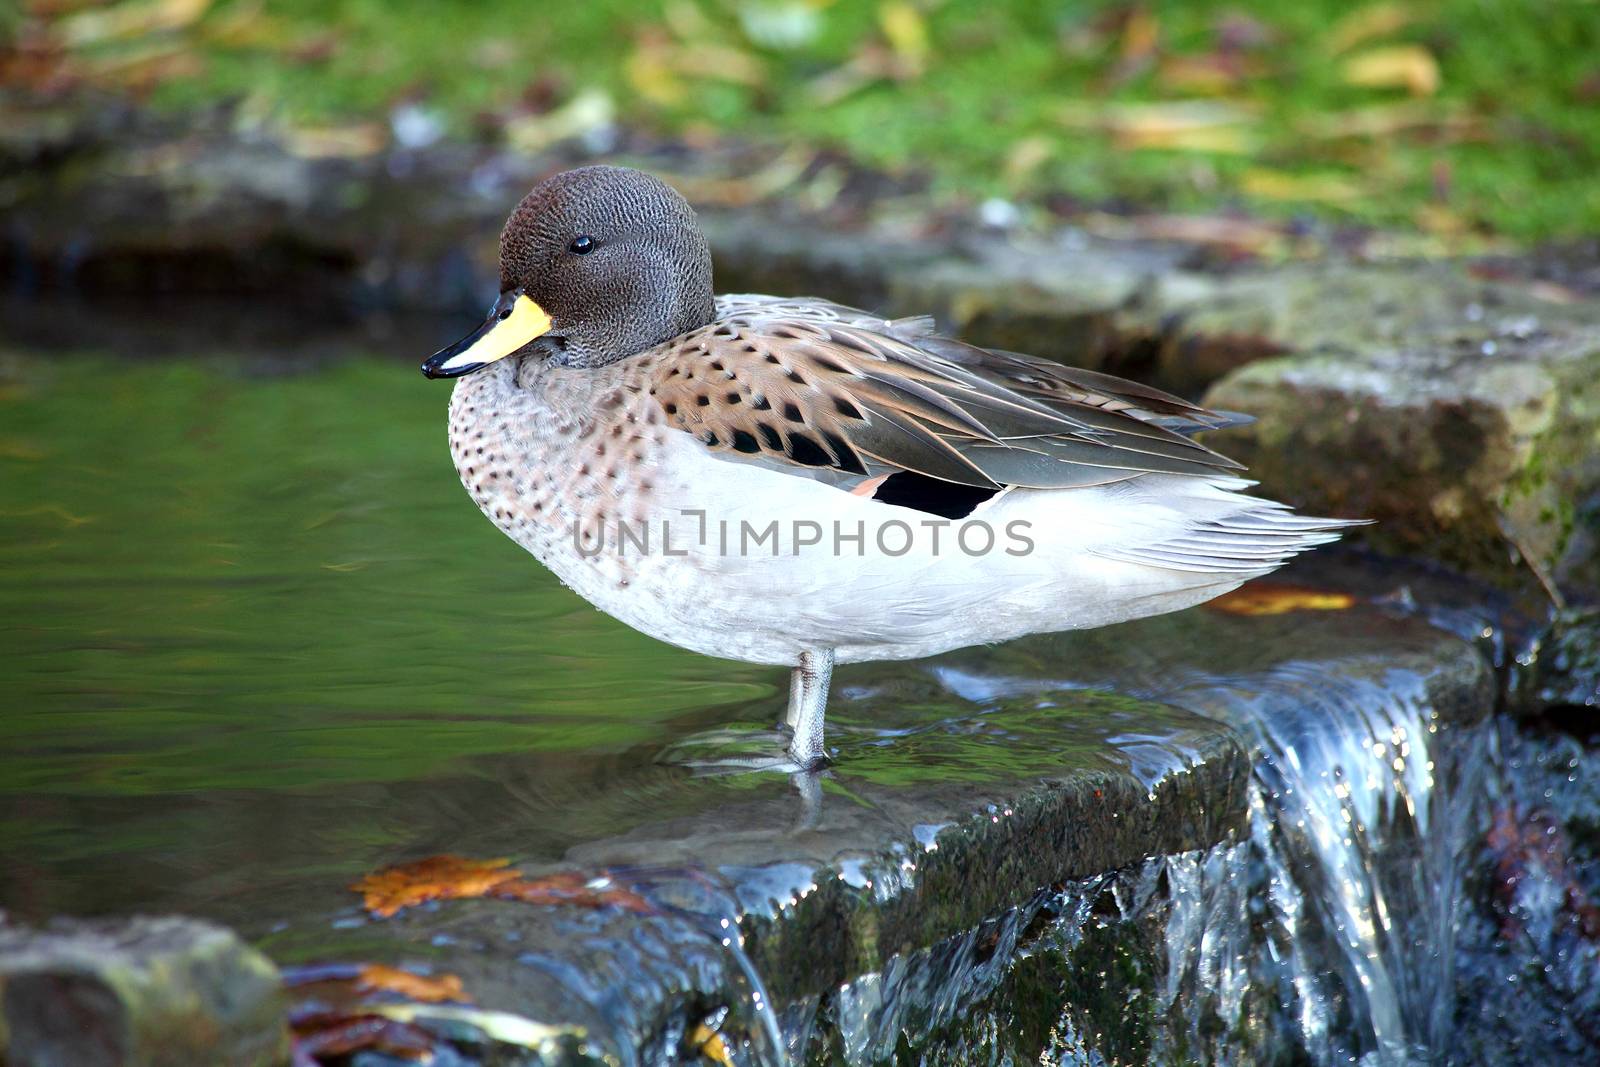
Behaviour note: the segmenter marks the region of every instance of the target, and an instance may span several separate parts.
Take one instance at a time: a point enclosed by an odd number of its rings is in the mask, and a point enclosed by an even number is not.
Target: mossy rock
[[[1249,466],[1266,493],[1318,513],[1377,520],[1352,536],[1382,550],[1432,558],[1541,600],[1563,585],[1584,596],[1593,555],[1584,507],[1600,489],[1600,324],[1591,308],[1546,304],[1503,288],[1472,285],[1461,272],[1428,270],[1420,283],[1400,288],[1401,302],[1414,289],[1419,302],[1410,322],[1400,304],[1372,305],[1367,288],[1328,286],[1328,304],[1294,354],[1241,367],[1216,384],[1205,397],[1208,405],[1256,415],[1257,422],[1217,443]]]
[[[227,929],[208,922],[180,917],[135,917],[130,919],[86,921],[58,920],[40,930],[0,924],[0,1063],[26,1067],[186,1067],[197,1064],[227,1064],[233,1067],[275,1067],[289,1060],[288,1039],[279,974],[269,961]]]

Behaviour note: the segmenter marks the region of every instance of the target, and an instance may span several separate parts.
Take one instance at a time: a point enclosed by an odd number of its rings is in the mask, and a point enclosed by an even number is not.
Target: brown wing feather
[[[646,370],[649,392],[672,425],[696,435],[711,450],[864,476],[903,470],[986,489],[1009,484],[1048,488],[1101,484],[1153,472],[1211,476],[1239,466],[1163,423],[1196,429],[1226,424],[1227,418],[1148,386],[1028,357],[986,350],[932,334],[920,320],[882,320],[838,305],[797,302],[752,296],[720,298],[721,319],[664,345]]]

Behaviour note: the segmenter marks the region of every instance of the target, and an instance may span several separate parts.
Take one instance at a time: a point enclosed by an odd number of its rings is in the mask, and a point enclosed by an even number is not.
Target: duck
[[[449,450],[464,488],[486,517],[591,605],[655,639],[710,656],[790,669],[790,692],[774,766],[807,771],[826,765],[825,712],[834,664],[914,658],[1041,633],[1106,625],[1193,607],[1276,569],[1298,553],[1336,539],[1350,520],[1301,516],[1284,504],[1247,494],[1241,466],[1195,438],[1249,420],[1129,380],[1028,355],[980,347],[939,332],[930,316],[886,318],[817,297],[714,293],[711,250],[689,202],[658,178],[635,169],[597,164],[558,173],[538,183],[511,212],[499,240],[499,293],[482,325],[422,363],[425,377],[455,380],[448,411]]]

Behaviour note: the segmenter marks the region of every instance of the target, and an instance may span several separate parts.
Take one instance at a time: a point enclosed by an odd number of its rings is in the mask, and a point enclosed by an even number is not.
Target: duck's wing
[[[910,337],[935,333],[934,319],[927,315],[895,319],[886,319],[863,310],[815,297],[783,297],[764,294],[723,294],[715,297],[715,316],[718,321],[732,318],[759,319],[798,319],[815,322],[828,322],[879,330]]]
[[[987,490],[1008,486],[1064,488],[1107,484],[1154,472],[1211,477],[1240,469],[1238,464],[1190,439],[1188,433],[1230,424],[1229,418],[1148,386],[1019,355],[980,348],[934,334],[925,319],[887,320],[826,302],[744,296],[720,298],[721,318],[656,350],[643,370],[647,391],[672,425],[692,434],[713,451],[770,463],[796,471],[830,469],[860,479],[903,471]]]

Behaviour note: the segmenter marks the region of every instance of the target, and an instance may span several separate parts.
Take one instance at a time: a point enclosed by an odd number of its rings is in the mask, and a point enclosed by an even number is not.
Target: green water
[[[497,531],[472,506],[452,471],[443,435],[448,386],[422,380],[412,361],[370,352],[430,348],[428,343],[318,343],[318,357],[160,356],[163,335],[129,330],[95,344],[122,357],[0,343],[0,906],[23,917],[175,910],[217,917],[262,938],[293,927],[315,957],[329,917],[354,911],[350,882],[371,869],[441,851],[545,865],[619,848],[640,863],[716,864],[715,855],[787,855],[799,811],[791,782],[779,774],[696,777],[664,753],[717,750],[706,731],[770,726],[782,713],[785,672],[701,657],[654,642],[590,608]],[[1148,786],[1191,765],[1190,744],[1215,726],[1149,698],[1205,709],[1200,694],[1309,653],[1326,670],[1362,675],[1391,661],[1399,623],[1366,610],[1290,619],[1223,616],[1201,610],[909,663],[854,665],[838,673],[828,721],[840,761],[817,786],[839,832],[881,826],[886,804],[908,826],[992,788],[1010,792],[1069,769],[1127,775]]]
[[[779,854],[800,811],[790,781],[774,774],[694,775],[670,755],[764,752],[750,734],[781,717],[786,673],[698,656],[656,642],[591,609],[485,521],[458,485],[443,438],[448,386],[422,380],[411,361],[319,348],[328,358],[147,357],[149,336],[106,344],[123,357],[0,347],[0,904],[24,917],[175,910],[214,916],[261,937],[294,925],[320,946],[321,919],[355,908],[349,882],[378,866],[444,851],[545,865],[634,832],[657,842],[639,862],[707,863],[729,831]],[[882,802],[913,814],[1006,782],[1005,789],[1069,767],[1154,781],[1185,761],[1196,717],[1107,692],[1045,699],[1054,666],[1083,652],[1041,645],[1045,660],[993,649],[1009,681],[1002,692],[968,698],[933,662],[852,666],[839,672],[828,720],[841,762],[818,786],[839,827],[880,825]],[[1132,644],[1193,651],[1179,616]],[[706,732],[730,726],[746,731],[731,742],[710,742]]]
[[[409,362],[358,357],[286,374],[230,358],[132,362],[92,356],[0,353],[0,857],[0,906],[28,915],[178,908],[236,918],[259,906],[280,909],[312,875],[326,887],[379,863],[433,849],[547,851],[596,828],[574,804],[627,772],[657,775],[650,758],[668,733],[734,716],[728,705],[778,708],[781,672],[704,659],[653,641],[592,610],[483,520],[457,483],[442,437],[448,387],[423,381]],[[617,810],[591,816],[627,825]]]

